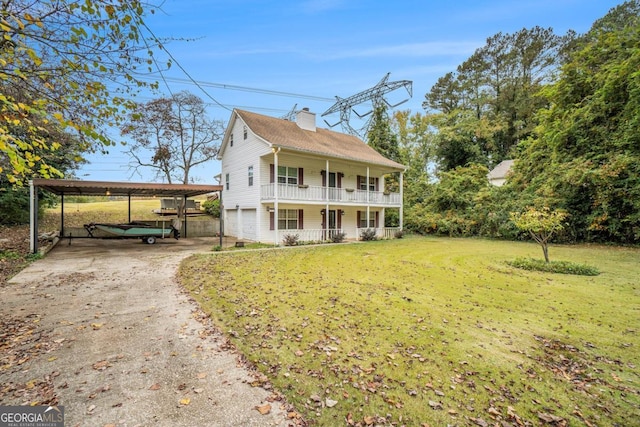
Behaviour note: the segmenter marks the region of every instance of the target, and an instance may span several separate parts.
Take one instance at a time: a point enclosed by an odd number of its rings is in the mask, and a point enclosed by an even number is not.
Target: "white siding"
[[[259,159],[261,155],[271,152],[269,146],[264,142],[258,139],[248,130],[247,139],[243,139],[243,131],[244,123],[239,118],[235,123],[232,130],[234,143],[232,147],[227,145],[222,160],[222,184],[225,185],[225,177],[228,173],[230,177],[230,187],[228,191],[225,186],[223,192],[223,203],[226,209],[235,209],[237,205],[241,209],[253,208],[257,209],[260,202],[260,164]],[[253,165],[254,181],[253,186],[248,185],[248,167]]]

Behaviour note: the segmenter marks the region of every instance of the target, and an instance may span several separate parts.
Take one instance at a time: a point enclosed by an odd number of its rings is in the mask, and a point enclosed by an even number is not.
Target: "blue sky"
[[[316,0],[289,1],[245,0],[164,0],[162,10],[147,18],[147,24],[156,36],[176,38],[165,46],[177,62],[165,74],[171,92],[189,90],[210,104],[209,117],[227,122],[232,109],[237,107],[276,117],[283,116],[294,107],[308,107],[316,113],[319,125],[326,127],[320,115],[332,105],[336,96],[346,97],[372,87],[389,72],[391,81],[412,80],[414,97],[398,108],[424,113],[421,105],[425,95],[440,76],[454,70],[490,37],[500,32],[509,33],[536,26],[551,27],[559,36],[571,29],[583,34],[597,20],[623,0],[422,0],[414,1]],[[109,155],[93,155],[88,159],[92,162],[77,173],[80,179],[119,181],[152,181],[151,174],[135,175],[127,167],[128,159],[119,148],[111,148]],[[196,171],[197,183],[214,183],[213,176],[220,172],[219,162],[214,161]],[[390,95],[390,102],[398,102],[408,97],[400,90]],[[203,90],[188,82],[189,78],[204,83]],[[336,115],[326,118],[332,124],[338,120]],[[161,86],[164,95],[170,93],[166,86]],[[147,102],[153,95],[149,95],[139,99]]]

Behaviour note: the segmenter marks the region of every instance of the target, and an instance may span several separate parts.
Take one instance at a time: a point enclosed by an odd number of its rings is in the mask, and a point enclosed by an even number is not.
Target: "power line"
[[[225,109],[229,111],[232,110],[221,103],[207,92],[187,71],[177,60],[169,50],[162,45],[164,44],[158,43],[159,48],[165,52],[184,74],[188,77],[188,81],[194,84],[210,99],[216,104]],[[141,20],[141,25],[144,26],[154,39],[155,40],[159,40],[159,39],[147,24],[144,20]],[[161,77],[168,87],[167,79],[159,68]],[[154,61],[155,64],[155,58]]]
[[[198,81],[173,77],[163,77],[167,81],[177,83],[192,84],[196,84],[200,86],[217,88],[222,89],[264,94],[268,95],[299,98],[327,102],[334,102],[335,98],[330,98],[311,95],[307,95],[289,92],[279,91],[236,85],[221,83]],[[151,77],[142,76],[141,78],[144,79],[152,80]]]

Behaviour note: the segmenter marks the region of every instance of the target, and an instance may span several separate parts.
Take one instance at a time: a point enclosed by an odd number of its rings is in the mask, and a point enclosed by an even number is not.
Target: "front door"
[[[329,210],[329,227],[328,225],[329,230],[335,230],[337,227],[336,214],[336,210]]]
[[[334,234],[335,234],[338,227],[337,214],[337,210],[328,210],[328,217],[323,213],[323,221],[322,225],[323,229],[323,240],[327,240],[331,239]],[[328,223],[326,222],[328,218]]]
[[[329,189],[329,200],[338,200],[339,198],[339,189],[335,188],[337,187],[337,177],[335,172],[331,172],[327,175],[329,175],[328,185]],[[333,228],[335,227],[331,227],[329,228]]]

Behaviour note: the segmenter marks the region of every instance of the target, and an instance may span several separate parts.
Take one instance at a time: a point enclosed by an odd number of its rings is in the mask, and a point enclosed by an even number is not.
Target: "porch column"
[[[369,228],[370,222],[370,169],[368,165],[367,167],[366,187],[367,189],[367,200],[366,219],[367,229]]]
[[[326,203],[325,206],[325,239],[329,234],[329,193],[330,189],[329,184],[330,179],[329,176],[329,162],[327,158],[325,168],[325,199]]]
[[[278,224],[279,218],[278,214],[279,209],[278,188],[278,155],[280,151],[280,147],[277,148],[273,147],[272,151],[274,155],[274,246],[277,246],[279,242]]]
[[[400,172],[400,177],[399,181],[400,187],[400,195],[401,203],[399,213],[399,224],[400,230],[403,230],[403,206],[404,202],[403,195],[403,176],[404,172]]]

